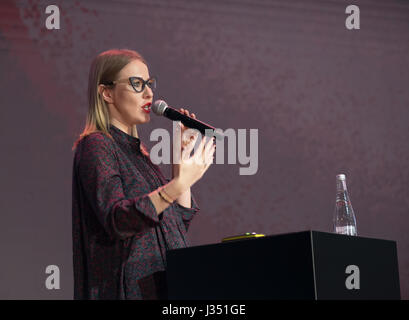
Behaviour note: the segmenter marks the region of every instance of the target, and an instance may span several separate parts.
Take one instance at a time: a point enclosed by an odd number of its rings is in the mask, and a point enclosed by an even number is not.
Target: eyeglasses
[[[126,79],[121,79],[113,81],[103,83],[103,84],[108,85],[112,85],[118,83],[129,83],[135,91],[135,92],[139,93],[143,91],[144,90],[146,85],[152,89],[153,90],[157,89],[156,88],[157,81],[155,77],[152,77],[146,80],[146,81],[139,77],[130,77]]]

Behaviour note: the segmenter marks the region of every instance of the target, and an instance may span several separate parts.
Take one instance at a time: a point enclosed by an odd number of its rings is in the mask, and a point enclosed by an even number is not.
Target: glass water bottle
[[[340,234],[355,236],[357,235],[357,231],[356,220],[354,213],[348,193],[346,185],[346,178],[344,174],[340,174],[336,176],[336,201],[334,217],[334,232]]]

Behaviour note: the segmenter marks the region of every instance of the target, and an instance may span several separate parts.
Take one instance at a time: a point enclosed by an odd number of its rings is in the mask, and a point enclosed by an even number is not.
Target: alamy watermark
[[[227,164],[239,164],[245,166],[239,169],[239,175],[253,175],[257,173],[258,167],[258,129],[249,129],[249,143],[247,148],[247,129],[237,129],[237,134],[235,129],[227,129],[223,131],[220,128],[215,131],[224,138],[215,140],[216,149],[215,154],[215,164],[225,164],[225,143],[227,143]],[[163,164],[180,163],[181,159],[180,144],[176,143],[173,144],[173,150],[171,150],[171,135],[166,129],[158,128],[152,131],[150,135],[150,141],[159,141],[150,149],[150,155],[151,161],[155,164]],[[188,140],[192,136],[197,136],[197,140],[193,152],[196,153],[203,137],[198,130],[192,129],[188,129],[183,132],[184,140]],[[174,141],[181,141],[181,132],[176,121],[173,121],[173,133]],[[206,130],[205,135],[207,139],[211,139],[214,130]]]
[[[57,29],[58,31],[60,28],[60,11],[58,6],[56,5],[48,5],[45,10],[45,14],[51,14],[46,18],[45,23],[46,28],[49,30]]]
[[[48,30],[60,30],[60,8],[56,5],[48,5],[45,10],[45,13],[50,15],[46,17],[45,25]],[[345,27],[349,30],[360,29],[360,8],[356,5],[348,5],[345,9],[345,13],[350,15],[345,19]]]
[[[358,6],[356,5],[350,5],[346,7],[345,12],[347,14],[351,14],[346,18],[345,23],[345,27],[349,30],[360,29],[360,10]]]
[[[51,274],[46,278],[45,283],[45,287],[49,290],[56,290],[60,289],[60,270],[58,266],[56,265],[48,265],[46,268],[45,273],[47,274]]]

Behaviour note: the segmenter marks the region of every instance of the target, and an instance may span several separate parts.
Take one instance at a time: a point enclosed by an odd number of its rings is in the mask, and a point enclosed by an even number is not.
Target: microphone
[[[196,129],[204,135],[206,129],[213,131],[211,136],[215,136],[217,140],[223,139],[223,134],[219,132],[212,126],[196,119],[190,117],[167,105],[166,101],[160,100],[156,100],[151,107],[151,109],[155,114],[160,116],[164,116],[169,119],[175,121],[181,121],[185,126],[189,128]]]

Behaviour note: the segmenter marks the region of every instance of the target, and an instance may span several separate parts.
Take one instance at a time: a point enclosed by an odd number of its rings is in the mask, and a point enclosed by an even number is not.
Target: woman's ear
[[[104,100],[108,103],[113,103],[113,90],[105,85],[101,84],[98,87],[98,92]]]

